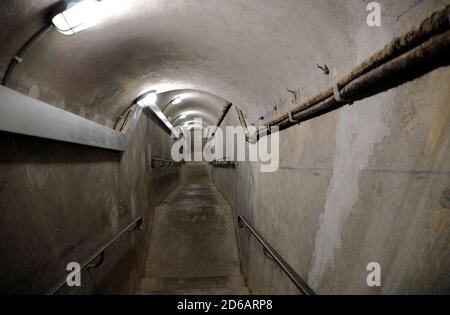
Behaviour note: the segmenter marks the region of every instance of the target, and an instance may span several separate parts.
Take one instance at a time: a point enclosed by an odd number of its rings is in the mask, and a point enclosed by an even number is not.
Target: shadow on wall
[[[69,262],[83,263],[101,247],[110,241],[125,227],[138,217],[143,217],[143,230],[126,234],[106,251],[104,263],[98,268],[82,272],[81,288],[65,289],[59,293],[90,294],[94,293],[125,294],[133,293],[144,269],[145,258],[154,207],[179,184],[179,172],[177,168],[151,169],[149,161],[152,153],[162,155],[166,152],[170,152],[171,142],[170,136],[147,119],[141,119],[129,147],[125,153],[0,132],[0,210],[0,293],[45,294],[68,274],[66,267]]]
[[[0,164],[17,164],[21,163],[44,164],[86,163],[111,162],[120,162],[122,153],[117,151],[107,150],[100,150],[96,148],[75,144],[71,144],[50,140],[28,136],[16,135],[0,131],[0,141],[2,145],[1,151],[6,151],[0,155]]]

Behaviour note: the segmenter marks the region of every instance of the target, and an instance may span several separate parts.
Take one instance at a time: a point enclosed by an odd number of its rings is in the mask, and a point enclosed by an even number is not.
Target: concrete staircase
[[[204,276],[202,277],[196,277],[156,278],[145,278],[141,280],[139,294],[146,295],[246,295],[251,294],[245,284],[245,279],[241,276]]]
[[[208,174],[208,166],[184,166],[188,174],[184,184],[177,189],[166,199],[164,203],[156,208],[146,268],[145,278],[141,279],[138,294],[197,295],[239,295],[250,294],[240,270],[239,258],[232,216],[232,208],[214,185],[210,182]]]

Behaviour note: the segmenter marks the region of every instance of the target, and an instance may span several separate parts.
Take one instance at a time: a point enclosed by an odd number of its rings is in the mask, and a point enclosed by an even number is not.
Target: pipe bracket
[[[97,268],[101,266],[103,264],[104,260],[105,252],[103,251],[95,258],[99,257],[99,260],[95,263],[88,264],[87,267],[89,269]]]
[[[288,113],[289,118],[289,122],[292,123],[298,123],[300,122],[294,119],[293,118],[292,113],[290,110]]]
[[[340,90],[338,86],[338,82],[337,71],[335,67],[334,69],[334,73],[333,77],[334,77],[333,85],[332,85],[334,97],[337,102],[341,104],[347,104],[352,105],[353,103],[353,101],[349,100],[346,99],[341,96]]]
[[[17,63],[22,63],[24,59],[16,55],[13,59],[17,61]]]

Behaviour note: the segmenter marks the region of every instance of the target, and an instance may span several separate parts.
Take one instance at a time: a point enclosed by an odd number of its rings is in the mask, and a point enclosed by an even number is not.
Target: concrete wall
[[[315,94],[329,85],[329,81],[316,66],[326,64],[331,68],[336,67],[339,75],[351,68],[375,49],[381,49],[388,40],[403,33],[406,29],[423,19],[433,10],[442,9],[450,0],[379,0],[383,16],[381,28],[369,28],[366,23],[367,14],[366,7],[371,0],[228,0],[197,0],[189,2],[182,0],[129,0],[113,2],[121,4],[96,26],[74,36],[65,36],[53,30],[27,54],[25,59],[15,70],[10,82],[12,88],[110,127],[125,105],[147,90],[156,89],[159,93],[179,89],[195,89],[212,93],[241,107],[253,122],[286,109],[290,104],[288,89],[300,91],[301,98]],[[0,41],[6,43],[0,47],[0,75],[3,75],[8,63],[25,41],[45,24],[45,14],[57,0],[26,1],[2,0]]]
[[[216,183],[234,205],[236,214],[245,214],[292,265],[320,293],[386,293],[449,292],[449,210],[448,163],[449,114],[448,69],[440,69],[418,80],[281,133],[281,169],[275,174],[261,174],[256,163],[239,163],[236,170],[215,169]],[[251,123],[269,119],[287,110],[293,104],[287,89],[297,90],[300,99],[315,95],[332,84],[332,78],[326,76],[316,66],[326,64],[341,76],[391,40],[419,23],[433,11],[442,9],[449,0],[382,0],[382,28],[369,28],[366,23],[368,0],[335,1],[331,0],[271,0],[197,1],[193,4],[182,0],[130,0],[122,10],[96,27],[70,38],[53,31],[33,48],[11,78],[12,88],[110,127],[125,105],[146,90],[200,89],[218,95],[243,109]],[[7,290],[28,288],[34,292],[40,290],[14,276],[23,271],[23,279],[33,277],[38,284],[49,280],[70,257],[75,247],[83,257],[132,217],[132,211],[153,202],[164,185],[166,174],[142,172],[141,144],[120,158],[109,152],[3,134],[2,139],[1,190],[1,247],[2,286]],[[45,23],[44,11],[58,0],[24,2],[8,0],[2,2],[0,39],[9,45],[0,46],[0,73],[4,73],[8,62],[23,43]],[[266,260],[252,238],[240,237],[242,258],[250,285],[256,293],[296,291],[273,263]],[[365,285],[366,265],[371,261],[382,263],[383,287],[371,290]],[[90,217],[96,223],[80,229],[79,222],[87,222]],[[147,139],[163,139],[149,130]],[[140,194],[139,190],[148,190],[150,198]],[[161,143],[148,147],[154,151]],[[29,243],[17,242],[28,237]]]
[[[450,250],[448,243],[450,236],[449,196],[450,158],[449,146],[450,126],[450,93],[448,87],[450,72],[447,68],[437,70],[415,81],[287,130],[280,134],[280,169],[275,173],[261,174],[258,163],[238,163],[235,170],[216,168],[213,173],[215,182],[234,207],[236,215],[245,215],[306,281],[320,294],[373,294],[450,293]],[[351,68],[371,53],[382,47],[395,34],[403,33],[434,9],[442,8],[437,3],[427,2],[428,12],[421,6],[411,7],[407,14],[399,15],[399,2],[389,2],[391,12],[384,12],[383,27],[375,32],[347,24],[347,45],[333,49],[320,49],[319,39],[307,43],[317,49],[317,59],[322,59],[330,66],[337,65],[339,74]],[[261,247],[244,231],[240,231],[239,241],[243,266],[248,282],[254,293],[297,293],[296,289],[276,265],[264,257]],[[369,262],[379,262],[382,269],[382,287],[370,289],[366,283],[366,267]],[[332,82],[313,76],[303,78],[306,91],[319,91]],[[239,124],[235,117],[230,117],[227,124]],[[310,96],[315,93],[305,93],[302,97]]]
[[[82,288],[74,290],[64,289],[60,293],[132,293],[143,272],[154,208],[179,183],[179,169],[173,168],[150,169],[151,156],[170,158],[171,138],[143,114],[129,149],[123,155],[117,152],[5,133],[0,133],[0,208],[2,213],[0,220],[0,293],[46,293],[67,274],[66,263],[73,261],[82,263],[101,246],[109,241],[136,218],[143,216],[143,230],[127,233],[106,251],[104,265],[82,273]]]

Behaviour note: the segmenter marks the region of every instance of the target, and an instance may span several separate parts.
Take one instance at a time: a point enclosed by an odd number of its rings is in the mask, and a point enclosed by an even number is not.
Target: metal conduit
[[[6,69],[4,76],[2,80],[2,85],[7,86],[10,78],[17,64],[21,63],[28,52],[37,42],[53,29],[53,25],[50,24],[43,27],[36,33],[25,43],[11,60]]]
[[[278,126],[280,131],[302,122],[327,113],[343,106],[388,90],[420,77],[433,70],[450,64],[450,4],[445,9],[434,13],[417,27],[399,38],[395,39],[382,50],[376,53],[360,64],[342,79],[337,81],[335,86],[299,104],[286,113],[266,123],[266,127],[264,127],[257,132],[258,139],[271,133],[271,127]]]
[[[101,247],[92,255],[80,265],[80,272],[86,268],[97,268],[103,264],[104,260],[104,254],[107,249],[118,240],[125,234],[129,232],[137,230],[141,230],[143,219],[141,216],[132,222],[128,225],[118,234],[111,240],[107,243]],[[53,295],[57,294],[60,290],[66,286],[66,282],[67,280],[65,276],[64,278],[55,285],[52,289],[47,292],[47,295]],[[93,263],[98,257],[100,261]]]
[[[308,285],[306,281],[301,278],[298,274],[281,256],[264,238],[246,218],[242,216],[238,216],[238,223],[240,228],[247,228],[248,230],[256,239],[263,247],[264,253],[267,257],[275,262],[281,267],[283,271],[292,281],[300,291],[305,295],[316,295],[313,289]]]

